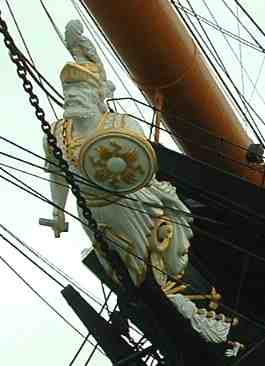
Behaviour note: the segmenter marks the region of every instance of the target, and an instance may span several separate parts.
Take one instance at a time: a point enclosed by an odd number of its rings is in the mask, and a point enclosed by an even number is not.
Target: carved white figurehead
[[[215,290],[209,295],[180,294],[189,288],[181,279],[187,266],[190,241],[193,235],[190,225],[192,221],[189,209],[179,199],[175,189],[169,182],[160,182],[155,179],[156,165],[156,156],[138,121],[125,114],[108,113],[104,100],[112,96],[115,88],[106,78],[105,70],[94,46],[83,34],[83,26],[77,19],[67,23],[65,34],[65,42],[75,61],[65,65],[60,73],[65,100],[64,111],[64,119],[56,122],[52,128],[61,149],[72,170],[82,177],[87,178],[94,183],[94,187],[88,184],[81,184],[82,194],[96,221],[109,240],[108,245],[117,252],[126,267],[131,278],[136,286],[141,286],[146,277],[149,266],[151,266],[154,278],[175,306],[177,311],[190,321],[192,327],[208,342],[218,343],[226,341],[231,325],[224,316],[219,317],[213,312],[204,311],[196,306],[192,300],[208,299],[217,309],[218,295]],[[108,260],[101,243],[97,242],[89,228],[84,225],[84,229],[91,240],[99,260],[106,272],[112,280],[119,283],[113,263]],[[61,177],[54,173],[51,180],[51,190],[53,202],[59,207],[64,208],[67,197],[67,187]],[[63,211],[54,208],[52,226],[57,238],[64,230],[65,224]],[[228,356],[234,356],[240,347],[236,343],[233,349],[228,351]],[[46,143],[47,158],[52,160],[53,156]],[[85,221],[82,210],[78,208],[80,220]],[[49,170],[52,175],[55,169],[50,165]]]

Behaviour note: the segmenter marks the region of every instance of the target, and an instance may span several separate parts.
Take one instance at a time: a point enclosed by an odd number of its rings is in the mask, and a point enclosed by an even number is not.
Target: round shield
[[[83,144],[79,154],[80,169],[83,174],[100,188],[106,191],[126,194],[134,192],[140,189],[148,184],[156,172],[157,166],[156,154],[150,143],[143,137],[135,133],[128,129],[121,128],[119,129],[109,129],[98,132],[93,137],[86,140]]]

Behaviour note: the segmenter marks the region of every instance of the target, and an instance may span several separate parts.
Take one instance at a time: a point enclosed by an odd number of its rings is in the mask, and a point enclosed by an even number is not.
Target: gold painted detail
[[[173,227],[172,222],[171,222],[165,217],[159,217],[161,218],[155,220],[155,226],[153,230],[152,231],[151,236],[149,240],[152,251],[161,252],[165,251],[171,244],[173,236]]]
[[[93,158],[95,157],[90,157],[90,161],[95,169],[94,178],[99,182],[107,182],[114,188],[118,188],[120,184],[124,183],[128,185],[133,184],[137,181],[137,173],[143,176],[144,172],[142,166],[138,162],[137,154],[136,149],[130,149],[124,151],[123,147],[119,144],[113,139],[109,142],[109,146],[103,145],[97,148],[98,155],[98,159]],[[115,158],[118,162],[118,158],[122,164],[123,162],[124,168],[120,171],[115,172],[115,169],[111,169],[110,164]]]
[[[186,290],[189,285],[187,284],[180,284],[180,282],[172,281],[168,280],[165,285],[162,289],[167,296],[174,295],[175,295],[178,293],[182,293]]]
[[[67,159],[71,161],[75,167],[79,168],[79,160],[78,156],[79,150],[82,145],[84,138],[80,137],[78,138],[72,139],[72,121],[70,120],[65,120],[63,124],[63,128],[62,133],[64,149]]]
[[[115,114],[108,119],[111,113],[105,113],[99,123],[100,128],[90,135],[92,136],[73,137],[72,132],[73,123],[71,119],[60,122],[60,130],[58,134],[58,141],[60,143],[66,159],[72,163],[82,174],[90,179],[101,188],[109,190],[108,194],[118,192],[129,193],[140,189],[149,183],[157,169],[157,164],[156,155],[151,145],[146,138],[135,132],[126,128],[117,128],[107,127],[107,123],[113,124],[119,121],[118,126],[125,126],[126,119],[124,116]],[[117,118],[116,122],[113,120]]]
[[[202,294],[197,294],[185,295],[189,300],[194,301],[209,300],[209,308],[213,310],[215,310],[219,307],[219,303],[222,297],[221,294],[218,293],[214,287],[213,287],[210,294],[206,294],[200,295]]]
[[[87,64],[67,63],[63,68],[60,76],[62,81],[65,82],[71,82],[75,81],[80,82],[87,82],[98,88],[102,87],[101,86],[101,79],[98,67],[96,63],[92,62],[88,62]]]

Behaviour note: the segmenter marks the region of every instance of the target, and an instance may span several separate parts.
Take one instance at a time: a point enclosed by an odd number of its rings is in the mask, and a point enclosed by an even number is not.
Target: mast
[[[163,98],[163,117],[167,126],[189,156],[246,178],[251,182],[259,185],[263,183],[263,171],[258,171],[247,165],[246,155],[249,145],[253,143],[244,130],[232,106],[221,90],[209,68],[206,60],[198,48],[182,21],[168,1],[162,0],[150,0],[146,1],[138,0],[119,1],[113,0],[84,0],[89,9],[114,47],[128,67],[132,77],[152,102],[156,106],[157,95]]]

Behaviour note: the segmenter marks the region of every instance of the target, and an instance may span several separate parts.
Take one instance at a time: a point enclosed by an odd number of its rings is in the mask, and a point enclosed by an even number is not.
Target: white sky
[[[1,280],[0,285],[1,291],[0,302],[1,306],[0,317],[1,332],[0,341],[0,365],[11,366],[19,364],[45,366],[49,365],[64,366],[69,364],[82,339],[39,300],[13,273],[0,261]],[[0,179],[0,195],[1,201],[0,222],[12,231],[29,245],[39,251],[53,262],[79,281],[91,292],[96,292],[96,296],[103,299],[96,280],[80,263],[80,251],[90,245],[78,222],[69,218],[70,230],[59,239],[54,240],[52,230],[38,225],[39,217],[51,218],[52,208]],[[16,74],[15,67],[10,61],[0,34],[0,89],[1,105],[0,112],[1,130],[0,134],[43,156],[41,144],[42,134],[39,123]],[[71,59],[57,38],[38,1],[29,0],[25,2],[12,0],[11,4],[38,68],[60,92],[59,73],[64,63]],[[67,305],[60,294],[60,287],[56,285],[2,240],[0,240],[0,254],[34,287],[81,331],[85,334],[85,329]],[[60,0],[46,0],[46,4],[59,28],[63,32],[65,24],[71,19],[78,17],[70,1]],[[243,64],[255,80],[263,55],[243,48]],[[241,1],[265,30],[265,2],[260,0]],[[220,0],[210,0],[208,2],[221,25],[237,32],[237,26],[228,16],[224,16]],[[0,151],[43,165],[42,162],[0,140]],[[8,170],[49,197],[49,183]],[[223,53],[231,66],[230,72],[240,79],[240,68],[233,61],[224,41],[216,33],[216,46],[224,49]],[[0,8],[11,33],[19,46],[24,50],[5,5],[5,0],[0,0]],[[5,163],[46,177],[42,172],[5,158],[0,155],[0,163]],[[116,96],[123,97],[128,95],[105,61],[108,76],[118,87]],[[118,71],[135,97],[139,98],[135,87],[122,70]],[[209,18],[201,0],[193,0],[192,3],[201,14]],[[46,112],[47,119],[52,121],[54,118],[43,96],[40,101]],[[74,365],[83,365],[89,353],[88,346]],[[264,105],[254,96],[253,101],[260,114],[264,116]],[[107,365],[110,363],[98,355],[90,365]],[[251,84],[245,81],[246,98],[250,97],[252,89]],[[66,208],[75,213],[75,205],[72,198]],[[264,72],[258,84],[262,92],[264,89]],[[136,111],[132,104],[128,108],[132,114]],[[233,41],[233,46],[238,55],[238,45]],[[265,38],[259,37],[261,43],[265,48]],[[173,146],[170,141],[164,139],[168,146]],[[234,2],[226,0],[235,9]],[[35,86],[38,96],[43,95]]]

